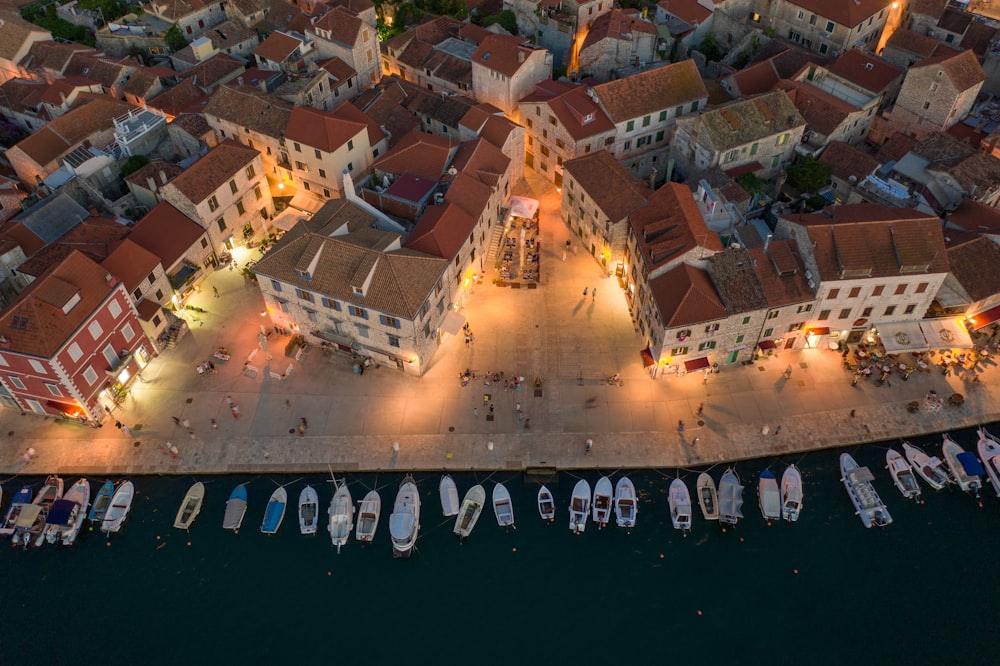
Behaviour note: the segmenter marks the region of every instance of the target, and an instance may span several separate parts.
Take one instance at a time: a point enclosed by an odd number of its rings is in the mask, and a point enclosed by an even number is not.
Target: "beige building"
[[[890,121],[895,130],[922,140],[930,133],[944,131],[964,119],[971,110],[986,78],[982,68],[971,49],[957,54],[948,53],[923,60],[909,68],[890,116]]]
[[[777,35],[825,55],[837,56],[856,46],[866,50],[874,50],[891,11],[902,11],[892,7],[892,0],[774,0],[771,5],[770,26]]]
[[[595,20],[579,48],[579,68],[582,76],[595,78],[601,81],[607,81],[617,75],[632,68],[646,66],[661,58],[657,48],[660,39],[655,24],[641,17],[636,10],[625,11],[615,8],[610,12],[603,14]]]
[[[381,77],[381,62],[379,50],[378,34],[374,28],[359,17],[343,7],[335,7],[324,15],[313,22],[311,29],[306,30],[305,35],[314,42],[316,57],[322,59],[337,57],[351,66],[357,74],[358,85],[362,91],[373,86]]]
[[[513,120],[518,121],[518,102],[534,91],[536,84],[552,78],[552,56],[547,50],[529,45],[523,37],[504,35],[490,35],[484,39],[472,55],[473,95],[478,102],[492,104]]]

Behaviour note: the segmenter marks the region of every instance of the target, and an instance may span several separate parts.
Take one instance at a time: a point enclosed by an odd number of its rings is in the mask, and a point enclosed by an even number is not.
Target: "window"
[[[347,143],[348,149],[350,151],[354,149],[353,140],[351,139],[349,139]]]
[[[208,242],[206,238],[202,237],[202,238],[200,242],[202,249],[207,248],[208,244]]]
[[[229,183],[230,188],[232,193],[235,194],[238,192],[238,188],[235,179],[231,179]]]
[[[356,327],[358,333],[358,337],[365,338],[369,338],[369,326],[361,324],[357,324]]]
[[[251,179],[255,177],[255,171],[253,165],[249,165],[245,170],[245,174],[248,179]]]
[[[850,318],[851,314],[851,308],[845,308],[840,311],[838,318],[842,320]]]
[[[697,100],[691,103],[691,111],[694,112],[698,110],[699,106],[699,101]]]
[[[930,105],[930,102],[925,102],[922,108],[925,110],[929,109]]]
[[[916,305],[914,304],[909,304],[911,305],[907,305],[904,311],[905,314],[911,314],[915,311]]]
[[[769,338],[772,336],[773,332],[773,328],[767,328],[763,333],[763,337],[765,338]]]
[[[299,161],[295,161],[295,168],[300,171],[308,172],[308,167],[303,163]]]
[[[322,178],[326,178],[326,174],[325,170],[321,168],[321,169],[318,170],[319,176]]]
[[[827,293],[827,298],[831,299],[835,299],[838,297],[839,293],[839,289],[832,289]]]
[[[666,120],[667,116],[667,111],[665,110],[660,112],[658,120],[660,121],[658,122],[663,122]]]
[[[780,146],[786,143],[788,139],[789,135],[788,133],[784,133],[779,136],[777,140],[776,145]]]
[[[323,188],[324,197],[325,195],[327,198],[331,197],[331,193],[329,189],[327,188]]]
[[[132,293],[134,300],[139,300],[142,296],[142,292],[141,288],[136,288]]]
[[[877,285],[873,290],[872,296],[881,296],[883,293],[884,289],[884,285]]]
[[[662,141],[664,138],[665,134],[663,130],[656,132],[655,139],[655,141],[658,142]]]
[[[13,386],[18,389],[25,389],[25,386],[21,380],[17,377],[13,376],[9,376],[8,379]],[[96,372],[95,374],[95,380],[96,378]]]
[[[821,54],[825,54],[828,52],[829,48],[827,44],[825,43],[821,43],[819,47],[819,51]]]
[[[776,155],[772,157],[771,164],[771,168],[773,169],[778,167],[780,163],[780,155]]]
[[[341,311],[341,305],[336,301],[322,296],[321,301],[322,305],[326,308],[335,310],[336,311]]]
[[[120,360],[117,353],[112,345],[109,344],[101,351],[109,365],[113,368],[117,366]]]
[[[634,130],[634,121],[630,119],[627,123],[626,128],[626,132],[630,132]]]
[[[938,88],[938,84],[936,83],[932,83],[930,87],[930,92],[936,92]]]
[[[379,318],[382,325],[392,328],[399,329],[401,326],[400,321],[396,318],[390,316],[386,316],[380,315]]]
[[[677,106],[675,110],[675,116],[679,116],[682,115],[683,111],[683,106],[681,105],[682,106]]]
[[[870,307],[865,307],[862,311],[861,316],[866,318],[870,316],[874,308]]]
[[[897,306],[889,306],[885,309],[884,316],[890,316],[894,314],[896,307]]]
[[[835,23],[831,21],[827,21],[825,31],[829,33],[833,33],[835,29]]]
[[[236,205],[238,213],[241,216],[245,215],[246,211],[244,205],[242,201],[238,201]]]
[[[560,139],[556,139],[556,144],[558,148],[562,149],[566,148],[564,142]]]
[[[78,344],[74,342],[68,347],[67,352],[70,358],[75,362],[79,360],[83,356],[82,350]]]
[[[797,20],[803,20],[804,16],[804,11],[800,10],[797,13]]]
[[[804,322],[797,322],[790,324],[787,330],[789,333],[794,332],[800,330],[804,326]]]
[[[305,310],[308,319],[313,322],[318,322],[317,314],[315,311],[311,310]]]
[[[322,159],[322,155],[320,150],[316,149],[314,149],[314,154],[316,159]]]
[[[901,295],[905,294],[907,287],[908,286],[904,283],[905,284],[900,284],[896,286],[895,292],[895,295]]]
[[[925,282],[923,283],[919,283],[916,288],[915,292],[919,294],[921,293],[925,293],[929,285],[930,284]]]
[[[347,167],[348,171],[353,171],[353,162],[348,162]]]
[[[547,146],[541,144],[540,149],[540,153],[544,156],[549,156],[550,152]]]
[[[276,292],[280,292],[282,291],[282,287],[281,283],[277,281],[272,279],[271,282],[272,289]]]
[[[45,384],[46,388],[52,396],[59,397],[63,395],[57,385],[51,384]]]
[[[297,297],[301,300],[311,303],[315,302],[314,301],[314,297],[312,293],[296,288],[295,292]]]
[[[645,127],[649,126],[649,125],[651,121],[651,116],[649,115],[645,115],[642,121],[642,126]]]
[[[555,126],[557,125],[557,121],[555,117],[551,115],[548,116],[548,121],[550,125]]]
[[[120,304],[116,301],[111,301],[109,304],[109,312],[112,316],[112,317],[116,318],[122,313],[122,308]]]
[[[393,347],[400,348],[400,337],[393,335],[388,335],[388,344]]]
[[[309,182],[305,181],[303,181],[303,188],[307,191],[311,191],[311,186]]]
[[[818,316],[818,320],[823,321],[824,321],[828,320],[831,311],[829,310],[821,310]]]
[[[41,374],[46,374],[45,366],[41,364],[41,362],[31,359],[29,363],[34,371]]]
[[[686,355],[688,352],[688,347],[684,346],[680,347],[671,349],[671,356],[677,356]]]
[[[772,310],[768,312],[767,317],[768,320],[777,318],[780,314],[780,310]]]
[[[209,210],[213,212],[219,208],[219,205],[216,196],[213,196],[208,199]]]
[[[799,313],[808,312],[812,310],[812,303],[808,304],[801,305],[797,308],[797,312]]]
[[[708,350],[715,349],[717,343],[713,340],[714,341],[709,341],[701,343],[698,348],[699,351],[703,351]]]
[[[295,142],[293,142],[293,146],[295,151],[297,152],[301,152],[301,148],[299,143]]]
[[[220,231],[225,231],[227,227],[225,220],[223,217],[221,217],[216,220],[217,224]]]
[[[608,146],[613,145],[614,141],[615,141],[614,137],[608,137],[605,141],[605,146]]]
[[[348,308],[349,314],[355,317],[367,320],[368,319],[368,315],[367,311],[361,308],[351,305]]]
[[[262,191],[259,185],[254,187],[254,193],[256,200],[260,200],[262,197]]]
[[[96,321],[92,321],[88,327],[88,331],[93,339],[96,340],[100,338],[103,334],[103,329],[100,324],[100,323]]]
[[[737,345],[743,342],[745,337],[744,335],[738,335],[735,341]]]
[[[749,324],[751,317],[749,316],[745,316],[742,321],[742,324],[745,325]]]
[[[855,298],[859,296],[861,291],[861,287],[852,287],[849,293],[849,297],[851,298]]]
[[[728,162],[735,160],[738,157],[739,151],[735,150],[731,150],[733,151],[729,151],[726,155],[725,161]]]

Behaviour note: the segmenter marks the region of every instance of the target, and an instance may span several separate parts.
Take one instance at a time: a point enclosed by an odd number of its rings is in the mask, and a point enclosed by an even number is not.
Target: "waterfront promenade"
[[[211,275],[191,301],[206,313],[187,312],[191,332],[153,361],[101,429],[4,410],[0,414],[0,469],[6,474],[164,474],[469,469],[687,467],[918,435],[999,420],[1000,369],[988,364],[975,384],[935,369],[880,387],[870,380],[853,386],[838,353],[823,349],[781,352],[752,366],[733,365],[707,377],[700,373],[651,379],[640,363],[641,338],[633,329],[620,287],[575,241],[564,262],[562,250],[570,234],[559,218],[559,197],[551,186],[531,175],[515,192],[541,200],[541,282],[538,289],[497,288],[488,269],[483,283],[470,285],[461,314],[466,317],[475,341],[445,335],[423,378],[416,379],[386,366],[355,375],[350,357],[312,347],[297,361],[283,355],[287,338],[272,334],[267,344],[272,360],[260,349],[250,364],[259,369],[255,378],[243,372],[243,363],[258,346],[262,301],[258,290],[235,271],[224,269]],[[933,390],[944,398],[958,391],[967,397],[963,406],[909,414],[906,405]],[[463,387],[458,376],[468,368],[480,375],[489,370],[526,378],[522,391],[505,391],[502,382],[485,385],[481,376]],[[232,359],[202,379],[194,369],[221,345],[232,351]],[[622,388],[599,381],[617,372],[625,379]],[[29,446],[37,455],[28,463],[22,457]],[[541,397],[532,389],[537,376],[542,381]],[[252,255],[242,250],[236,257],[244,264]],[[239,417],[232,417],[229,400],[239,407]],[[303,417],[309,426],[303,435],[297,431]],[[131,436],[114,427],[117,420],[127,427]],[[593,439],[592,452],[585,453],[585,440]]]

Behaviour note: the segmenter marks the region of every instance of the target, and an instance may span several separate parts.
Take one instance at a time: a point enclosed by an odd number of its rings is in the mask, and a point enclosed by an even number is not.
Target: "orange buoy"
[[[699,609],[697,612],[698,617],[699,616],[702,616],[703,614],[702,610]]]
[[[107,542],[106,543],[106,547],[110,547],[111,546],[111,542],[109,541]]]
[[[512,552],[517,552],[517,548],[515,546],[513,549],[512,547]]]
[[[328,577],[332,576],[332,572],[330,571],[327,572]]]
[[[660,559],[664,559],[665,557],[666,556],[662,553],[659,555]]]
[[[800,573],[799,572],[798,569],[793,569],[793,573],[796,574]]]
[[[159,536],[158,534],[156,537],[157,540],[160,540],[161,538],[160,534]]]
[[[743,537],[739,537],[741,538],[739,539],[741,543],[744,542],[744,538]]]
[[[189,548],[192,544],[192,542],[188,541],[187,544],[187,545]]]

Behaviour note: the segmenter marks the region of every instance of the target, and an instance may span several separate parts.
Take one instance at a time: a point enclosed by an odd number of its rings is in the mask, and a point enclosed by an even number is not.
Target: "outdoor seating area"
[[[952,373],[962,378],[968,372],[972,381],[977,381],[976,374],[982,370],[981,363],[995,363],[990,359],[996,351],[996,345],[969,349],[950,349],[919,351],[906,351],[896,352],[888,351],[879,334],[870,335],[852,349],[844,344],[842,354],[844,368],[853,372],[852,386],[860,380],[874,379],[879,386],[896,376],[905,381],[915,372],[931,373],[933,369],[938,368],[947,376]]]
[[[505,232],[498,259],[498,276],[500,281],[506,284],[518,284],[538,285],[540,273],[540,255],[541,245],[538,235],[537,210],[533,218],[513,218],[509,228]]]

